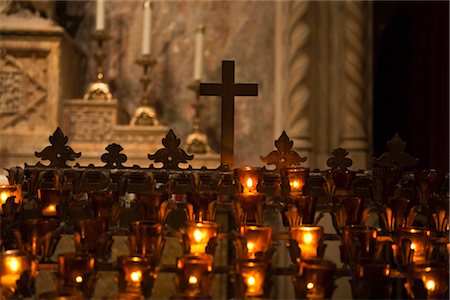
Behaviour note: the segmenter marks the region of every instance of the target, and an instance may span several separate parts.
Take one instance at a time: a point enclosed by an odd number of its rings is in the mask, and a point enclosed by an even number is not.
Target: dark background
[[[397,131],[407,144],[406,151],[420,159],[420,168],[434,168],[441,173],[448,172],[449,168],[449,3],[445,1],[436,2],[432,1],[420,2],[388,2],[374,1],[374,7],[374,119],[374,152],[377,157],[386,151],[386,143]]]

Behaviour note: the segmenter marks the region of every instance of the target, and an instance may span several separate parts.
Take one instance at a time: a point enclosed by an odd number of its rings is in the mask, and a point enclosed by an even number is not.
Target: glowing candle
[[[128,255],[118,256],[118,266],[121,271],[119,274],[119,281],[121,282],[119,285],[119,292],[132,293],[142,293],[141,287],[141,283],[148,280],[152,278],[156,278],[154,271],[156,265],[154,257],[146,256],[148,257],[132,256]],[[146,275],[149,278],[145,278]]]
[[[195,50],[194,71],[194,80],[196,81],[200,81],[202,76],[203,50],[203,46],[204,26],[200,24],[197,28],[196,33],[195,46]]]
[[[13,293],[17,288],[17,280],[19,280],[22,272],[29,270],[33,279],[36,275],[36,263],[29,258],[26,254],[16,250],[8,250],[0,254],[0,286],[1,290],[0,293]]]
[[[422,262],[427,260],[427,257],[431,243],[430,231],[426,229],[420,228],[401,228],[397,230],[397,244],[401,250],[401,245],[406,241],[410,242],[409,246],[413,253],[412,256],[412,262],[417,263]]]
[[[257,194],[258,190],[259,179],[262,173],[261,168],[251,167],[246,167],[240,168],[233,169],[236,177],[236,183],[239,184],[239,193],[247,194]]]
[[[186,296],[190,299],[208,299],[213,274],[212,273],[213,267],[212,269],[214,259],[212,255],[201,253],[194,254],[187,254],[182,257],[177,259],[177,267],[175,284],[176,286],[177,292]]]
[[[188,223],[186,227],[186,233],[189,239],[190,249],[190,253],[205,253],[208,244],[210,239],[217,236],[218,226],[215,222],[208,222],[206,221],[202,223]]]
[[[96,30],[104,30],[105,26],[105,5],[104,0],[97,0],[96,3]]]
[[[152,18],[151,14],[152,8],[151,2],[147,0],[144,2],[143,19],[143,26],[142,47],[142,54],[145,55],[149,55],[151,52],[151,36]]]
[[[56,205],[50,205],[42,209],[42,215],[45,216],[56,216],[57,214]]]
[[[66,253],[58,256],[58,268],[60,276],[64,279],[64,287],[71,287],[75,286],[81,289],[81,284],[83,283],[83,279],[86,275],[94,272],[94,264],[95,260],[93,256],[86,254]]]
[[[289,235],[291,239],[296,241],[301,251],[301,258],[310,258],[317,257],[317,251],[318,247],[322,244],[323,228],[320,226],[295,226],[290,228]]]
[[[244,253],[240,254],[241,258],[256,258],[256,256],[263,255],[267,252],[270,246],[273,231],[271,226],[250,226],[246,225],[239,228],[240,235],[245,238],[246,244],[247,253],[245,255]]]
[[[264,295],[264,287],[265,277],[267,266],[264,262],[245,262],[238,265],[238,272],[243,276],[244,282],[246,286],[245,295],[247,297],[260,297]]]
[[[22,199],[21,190],[21,186],[19,185],[0,185],[0,213],[1,215],[3,213],[3,209],[2,205],[6,203],[7,199],[10,197],[15,196],[14,202],[18,204],[20,204]]]

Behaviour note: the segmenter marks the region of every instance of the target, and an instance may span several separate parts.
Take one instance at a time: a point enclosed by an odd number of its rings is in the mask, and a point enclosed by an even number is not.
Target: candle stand
[[[303,172],[304,188],[296,190],[302,184],[286,184],[289,180],[281,169],[251,168],[231,169],[223,165],[216,169],[179,168],[179,163],[184,163],[194,158],[179,148],[180,142],[171,130],[158,154],[148,154],[150,160],[162,162],[163,168],[116,165],[119,157],[110,155],[103,166],[67,166],[66,162],[80,156],[67,143],[67,138],[59,139],[45,151],[52,152],[50,164],[25,165],[21,182],[23,198],[13,215],[4,210],[2,216],[0,278],[2,298],[9,299],[33,296],[49,299],[85,299],[93,296],[101,272],[114,272],[120,299],[151,298],[154,283],[159,273],[174,273],[173,299],[212,299],[211,285],[217,274],[225,275],[230,288],[226,297],[242,299],[268,299],[277,276],[290,276],[296,299],[330,299],[336,287],[335,280],[344,277],[349,279],[353,298],[405,298],[448,299],[448,258],[450,246],[448,238],[448,210],[435,203],[448,203],[448,189],[438,193],[433,181],[420,180],[421,189],[430,191],[418,207],[398,208],[399,203],[417,203],[415,199],[403,199],[371,193],[372,188],[385,181],[366,173],[358,173],[350,186],[346,182],[337,189],[329,175],[329,170]],[[57,290],[36,295],[32,285],[40,269],[57,272]],[[175,263],[161,263],[168,238],[180,240],[182,253]],[[51,258],[62,234],[73,234],[75,245],[73,252],[60,255],[57,262]],[[114,236],[126,236],[129,253],[112,262],[108,261]],[[323,259],[329,242],[340,242],[342,264]],[[262,217],[269,212],[281,213],[287,220],[279,233]],[[225,264],[215,264],[216,246],[226,241],[229,246],[230,260]],[[291,255],[291,264],[278,266],[272,259],[276,246],[281,243],[287,246],[276,250]],[[302,205],[309,201],[316,201],[316,219],[307,214],[299,217]],[[55,214],[45,214],[35,201],[40,193],[40,202],[60,207]],[[320,223],[325,212],[331,215],[336,232],[329,232]],[[290,141],[284,133],[276,145],[280,154]],[[43,195],[45,189],[53,192],[64,200],[59,202]],[[370,214],[382,216],[377,224],[367,224]],[[71,210],[85,204],[83,214]],[[232,217],[228,225],[223,222],[223,214]],[[401,195],[402,181],[398,181],[396,194]],[[276,166],[284,165],[280,158],[278,162],[270,159]],[[337,167],[338,162],[331,160],[330,166]],[[171,217],[179,219],[176,227]],[[298,161],[290,167],[298,168]],[[55,135],[63,133],[58,129]],[[405,188],[410,189],[411,181]],[[291,209],[283,212],[291,204]]]

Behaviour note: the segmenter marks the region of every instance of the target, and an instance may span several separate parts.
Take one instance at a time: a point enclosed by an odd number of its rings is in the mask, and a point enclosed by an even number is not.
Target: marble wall
[[[265,155],[273,149],[274,44],[274,20],[275,2],[237,1],[154,1],[153,7],[152,52],[158,62],[151,72],[153,79],[151,104],[157,109],[160,120],[182,138],[186,137],[192,127],[195,97],[192,91],[186,87],[193,82],[193,71],[195,28],[202,23],[206,28],[204,43],[204,71],[203,82],[221,82],[221,60],[236,60],[236,82],[249,83],[259,83],[259,97],[237,98],[235,109],[235,166],[260,165],[259,155]],[[134,62],[141,56],[142,24],[142,1],[106,1],[106,28],[112,38],[106,43],[107,59],[105,76],[112,89],[114,97],[119,99],[123,111],[122,122],[127,122],[139,105],[141,88],[139,80],[143,70]],[[69,1],[66,9],[74,11],[83,16],[74,36],[78,44],[84,49],[88,56],[88,70],[86,76],[86,83],[94,79],[95,73],[94,44],[89,37],[95,26],[95,2],[78,3]],[[215,97],[205,97],[201,100],[205,106],[201,116],[203,129],[207,134],[214,149],[220,152],[220,100]]]

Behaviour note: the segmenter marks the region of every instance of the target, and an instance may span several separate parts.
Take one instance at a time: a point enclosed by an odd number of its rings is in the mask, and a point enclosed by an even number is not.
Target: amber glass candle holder
[[[332,261],[317,258],[317,259],[304,260],[300,263],[299,274],[293,278],[295,294],[297,299],[313,299],[311,298],[331,299],[333,293],[335,288],[334,280],[335,280],[334,276],[336,271],[336,266]]]
[[[218,230],[219,226],[217,223],[205,221],[201,223],[187,222],[185,229],[185,236],[183,248],[185,253],[206,253],[214,255],[215,249],[217,242]]]
[[[304,194],[304,188],[308,181],[309,177],[309,169],[301,167],[295,167],[291,168],[286,168],[281,170],[282,188],[282,193],[284,198],[294,198],[300,196]]]
[[[400,180],[402,175],[402,174],[401,170],[397,169],[374,168],[373,171],[375,181],[376,183],[377,181],[381,188],[381,195],[384,196],[394,196],[394,191],[395,187]]]
[[[237,190],[237,194],[254,194],[259,192],[262,185],[262,169],[257,167],[244,167],[242,168],[238,168],[234,169],[235,178]]]
[[[412,227],[406,228],[400,228],[396,233],[396,252],[397,262],[405,266],[411,263],[422,263],[429,260],[430,255],[432,250],[432,243],[431,234],[430,230],[424,228]]]
[[[244,299],[259,298],[266,298],[269,296],[271,284],[270,279],[270,272],[269,274],[270,266],[267,261],[258,259],[259,260],[247,260],[239,261],[236,266],[237,269],[236,272],[241,278],[240,282],[238,281],[235,288],[238,289],[237,294],[242,295]]]
[[[38,189],[38,200],[40,205],[41,213],[42,217],[56,217],[58,214],[58,208],[62,199],[63,195],[63,190],[55,188],[48,188],[44,189]]]
[[[118,256],[118,278],[119,292],[122,296],[119,298],[126,298],[127,295],[142,295],[146,298],[150,298],[152,291],[155,278],[156,280],[157,275],[155,271],[157,260],[153,257],[149,256],[145,257],[129,255]]]
[[[291,256],[293,264],[298,263],[298,259],[309,259],[321,256],[321,251],[324,246],[323,241],[323,227],[319,226],[312,226],[305,225],[301,226],[296,226],[290,227],[288,233],[290,241],[289,240],[288,246]]]
[[[449,280],[448,265],[439,263],[435,263],[431,264],[411,264],[409,268],[408,267],[406,289],[411,299],[448,299]]]
[[[187,202],[188,204],[187,209],[187,213],[189,221],[197,222],[208,221],[215,221],[216,206],[217,196],[217,192],[215,191],[203,190],[205,191],[199,191],[192,193],[187,193]]]
[[[391,299],[391,294],[392,286],[390,278],[391,268],[389,263],[379,262],[369,259],[361,259],[356,265],[352,279],[350,280],[352,291],[352,295],[354,299]]]
[[[161,214],[160,207],[161,209],[161,204],[168,200],[168,194],[161,192],[154,191],[150,192],[146,192],[136,193],[136,200],[142,204],[143,210],[143,219],[156,222],[165,222],[165,219],[161,219]]]
[[[269,249],[271,245],[273,230],[271,226],[244,225],[239,227],[239,234],[242,239],[237,239],[237,254],[240,259],[244,259],[267,258]]]
[[[97,275],[94,268],[95,260],[94,256],[88,254],[67,253],[58,255],[58,273],[60,280],[59,287],[60,291],[65,289],[72,290],[78,290],[82,292],[85,297],[91,297],[94,291],[97,279]]]
[[[20,207],[22,202],[22,189],[21,185],[0,185],[0,215],[3,215],[3,205],[6,204],[6,200],[11,197],[15,197],[14,199],[14,203],[18,205],[18,207]]]
[[[37,275],[37,263],[26,253],[16,250],[10,250],[0,253],[0,298],[15,299],[22,297],[31,297],[34,289],[34,282]]]
[[[93,213],[95,218],[102,218],[107,219],[110,223],[114,214],[113,210],[114,204],[118,204],[119,196],[119,192],[110,190],[102,190],[100,191],[92,191],[88,193],[88,197],[92,205]]]
[[[341,249],[341,261],[344,263],[354,263],[360,260],[361,258],[372,259],[374,258],[376,252],[377,240],[377,230],[373,227],[362,225],[350,225],[344,227],[342,231],[341,242],[340,251]]]
[[[164,248],[165,243],[165,239],[163,233],[163,226],[159,223],[153,221],[145,220],[140,221],[131,222],[129,230],[130,232],[127,242],[129,249],[131,255],[146,256],[151,256],[158,260],[160,259]]]
[[[95,255],[97,259],[107,261],[111,253],[111,249],[113,242],[112,236],[108,232],[108,224],[107,220],[103,219],[85,219],[83,220],[79,220],[74,223],[74,244],[75,248],[78,253],[83,252],[89,253]]]
[[[196,253],[194,254],[187,254],[182,257],[177,259],[177,270],[174,279],[177,294],[175,298],[186,299],[209,299],[210,290],[212,285],[213,275],[212,271],[213,269],[213,261],[214,259],[212,255],[201,253]]]
[[[42,261],[49,261],[55,250],[60,238],[56,231],[57,225],[56,221],[53,219],[28,219],[20,221],[19,225],[19,229],[14,229],[15,234],[19,248],[23,251],[28,253]]]

